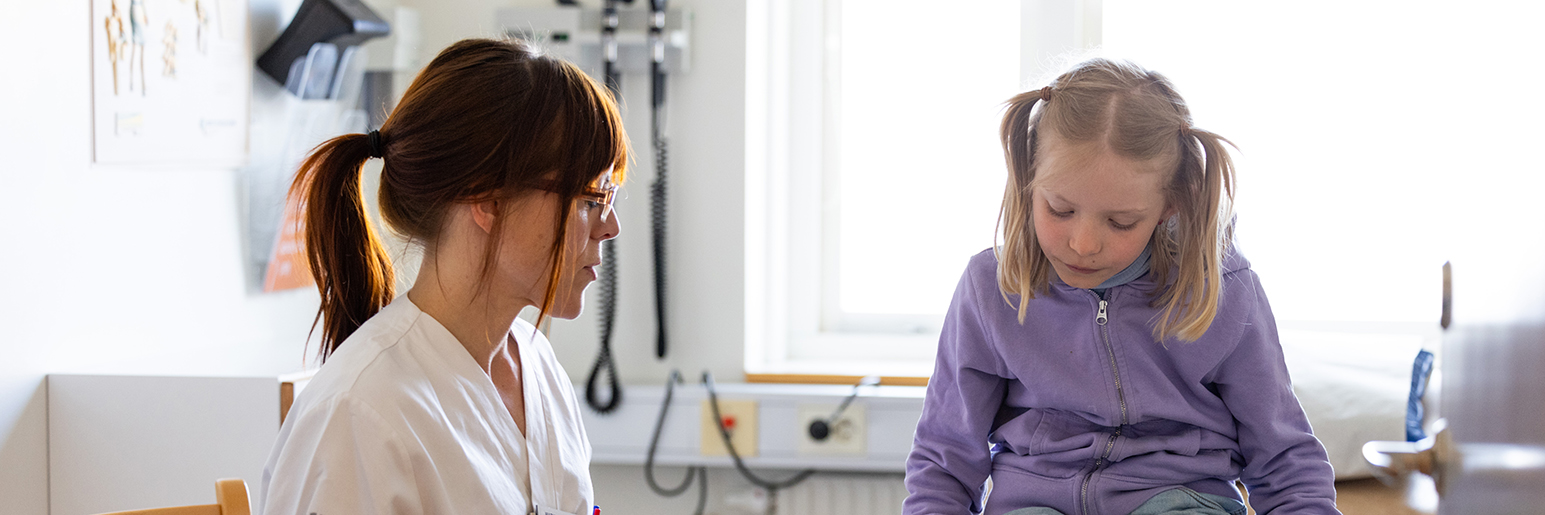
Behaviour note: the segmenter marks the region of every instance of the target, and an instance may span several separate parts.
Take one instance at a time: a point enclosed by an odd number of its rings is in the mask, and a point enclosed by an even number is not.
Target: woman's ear
[[[491,234],[493,230],[493,226],[498,216],[501,214],[498,200],[487,200],[474,203],[468,205],[474,222],[486,233]]]

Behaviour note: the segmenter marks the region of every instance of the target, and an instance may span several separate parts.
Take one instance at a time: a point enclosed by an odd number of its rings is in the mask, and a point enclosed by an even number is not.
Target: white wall
[[[316,307],[316,293],[304,290],[272,295],[249,294],[243,271],[240,177],[235,170],[96,167],[91,163],[90,2],[17,2],[0,21],[0,140],[0,357],[0,514],[33,515],[47,514],[46,373],[214,375],[268,375],[301,369],[307,355],[302,346]],[[254,27],[268,27],[271,41],[276,1],[253,0]]]

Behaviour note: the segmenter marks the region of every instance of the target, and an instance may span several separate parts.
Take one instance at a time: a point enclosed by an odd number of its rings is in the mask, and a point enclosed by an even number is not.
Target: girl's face
[[[535,191],[513,202],[503,227],[499,263],[505,283],[513,286],[519,302],[538,307],[542,305],[551,277],[550,249],[555,235],[555,220],[560,210],[560,196],[554,193]],[[617,237],[620,229],[617,213],[613,212],[598,198],[582,196],[575,199],[566,223],[565,258],[550,315],[558,318],[573,319],[582,312],[584,290],[598,277],[597,268],[602,265],[601,242]],[[602,184],[610,184],[604,178]],[[609,262],[604,266],[616,266]]]
[[[1148,244],[1156,226],[1174,213],[1166,204],[1163,187],[1168,178],[1162,160],[1134,161],[1116,155],[1099,144],[1066,144],[1057,138],[1042,138],[1037,155],[1036,178],[1032,192],[1032,218],[1038,242],[1059,278],[1068,285],[1080,288],[1095,288],[1134,262]]]

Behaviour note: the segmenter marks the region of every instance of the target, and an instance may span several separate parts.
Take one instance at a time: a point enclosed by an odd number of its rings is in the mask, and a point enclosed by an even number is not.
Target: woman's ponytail
[[[372,155],[372,143],[365,134],[351,134],[333,138],[314,149],[301,166],[291,188],[290,200],[300,202],[307,260],[321,297],[321,305],[313,329],[319,324],[322,328],[320,357],[325,361],[341,343],[394,297],[393,269],[388,254],[374,231],[364,202],[361,175],[362,164]]]

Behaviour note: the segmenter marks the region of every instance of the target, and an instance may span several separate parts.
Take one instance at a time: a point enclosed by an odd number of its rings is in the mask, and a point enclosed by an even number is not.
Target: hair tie
[[[1181,136],[1187,138],[1191,138],[1194,134],[1193,128],[1188,125],[1182,125],[1179,130]]]
[[[369,146],[369,156],[372,158],[383,158],[383,149],[380,134],[378,130],[372,130],[367,135],[367,139]]]
[[[1040,91],[1040,97],[1043,102],[1049,102],[1052,96],[1053,90],[1051,86],[1045,86]]]

